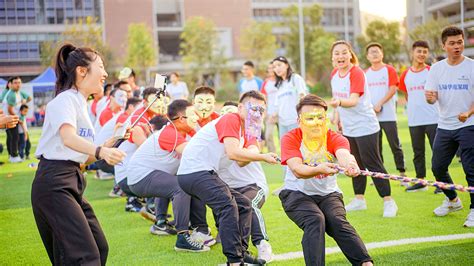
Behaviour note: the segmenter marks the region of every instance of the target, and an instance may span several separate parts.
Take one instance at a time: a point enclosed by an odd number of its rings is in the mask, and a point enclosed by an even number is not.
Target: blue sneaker
[[[177,235],[177,240],[175,246],[175,250],[179,252],[205,252],[210,250],[210,248],[199,243],[194,241],[188,231],[187,233],[182,233]]]

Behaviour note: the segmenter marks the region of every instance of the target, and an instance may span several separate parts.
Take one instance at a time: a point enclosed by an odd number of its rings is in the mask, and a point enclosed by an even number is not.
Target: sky
[[[369,13],[376,15],[381,16],[389,20],[395,20],[399,21],[403,19],[406,15],[406,0],[359,0],[360,10]]]

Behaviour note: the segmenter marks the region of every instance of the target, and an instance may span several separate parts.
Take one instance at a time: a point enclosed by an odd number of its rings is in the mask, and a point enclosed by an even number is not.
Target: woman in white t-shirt
[[[331,75],[331,84],[333,97],[329,104],[334,108],[336,113],[335,124],[342,129],[343,135],[349,140],[351,152],[355,157],[360,168],[376,172],[387,173],[382,161],[379,149],[378,143],[380,127],[372,105],[366,79],[364,72],[358,65],[358,60],[349,43],[343,40],[334,42],[331,48],[332,62],[335,67]],[[384,217],[395,217],[397,212],[398,208],[395,202],[391,197],[391,188],[388,180],[372,178],[379,195],[384,199]],[[361,175],[353,178],[353,186],[355,195],[355,199],[345,207],[347,211],[365,210],[367,208],[364,196],[367,182],[367,177]]]
[[[180,75],[176,72],[174,72],[170,74],[170,79],[171,83],[167,85],[166,89],[168,94],[170,95],[171,100],[182,99],[188,99],[189,93],[186,83],[179,80]]]
[[[274,59],[272,63],[274,68],[276,79],[275,85],[278,90],[275,102],[277,109],[279,129],[279,135],[280,139],[288,132],[294,128],[298,127],[297,120],[296,106],[299,102],[300,98],[307,94],[307,91],[304,79],[299,75],[293,72],[291,66],[286,58],[282,56],[279,56]]]
[[[65,44],[60,49],[56,57],[56,67],[55,71],[57,76],[55,98],[48,103],[41,137],[37,148],[36,155],[40,160],[32,188],[31,196],[33,213],[42,239],[52,264],[57,265],[73,265],[78,264],[105,265],[108,252],[108,243],[91,206],[82,196],[84,192],[86,183],[80,169],[80,164],[89,163],[103,158],[109,164],[114,165],[122,161],[126,154],[113,147],[114,139],[109,140],[102,146],[93,145],[94,130],[87,111],[87,104],[86,100],[91,94],[100,92],[107,76],[101,57],[97,52],[89,48],[77,48],[71,44]]]

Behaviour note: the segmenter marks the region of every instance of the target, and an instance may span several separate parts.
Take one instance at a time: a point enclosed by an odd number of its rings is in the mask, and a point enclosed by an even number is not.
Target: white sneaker
[[[272,247],[271,246],[266,240],[261,240],[259,244],[259,245],[256,246],[258,251],[258,259],[261,259],[266,261],[266,263],[268,263],[272,261],[273,259]]]
[[[209,247],[215,244],[216,242],[216,241],[212,236],[210,232],[208,233],[210,234],[205,234],[201,232],[194,230],[191,235],[192,240],[205,246]]]
[[[10,155],[9,160],[9,162],[12,163],[19,163],[23,162],[23,158],[22,160],[21,157],[17,156],[15,157],[11,157]]]
[[[110,173],[105,172],[101,170],[97,170],[96,175],[96,179],[103,180],[109,180],[114,179],[114,175]]]
[[[389,218],[396,217],[398,209],[398,207],[395,201],[392,199],[393,200],[385,201],[384,202],[384,206],[383,217]]]
[[[468,215],[464,224],[464,227],[474,227],[474,209],[471,209],[469,215]]]
[[[434,211],[434,214],[438,216],[445,216],[451,212],[457,211],[462,209],[463,208],[462,203],[458,197],[456,202],[452,202],[446,197],[441,206],[437,207]]]
[[[347,212],[351,211],[366,210],[367,208],[366,202],[365,199],[362,199],[354,198],[349,204],[345,206],[345,208]]]

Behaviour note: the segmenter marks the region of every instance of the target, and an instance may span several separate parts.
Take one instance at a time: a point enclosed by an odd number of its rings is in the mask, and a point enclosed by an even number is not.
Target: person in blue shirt
[[[261,91],[263,80],[255,75],[254,73],[255,69],[254,65],[251,61],[247,61],[243,64],[241,72],[243,76],[243,78],[239,81],[238,86],[238,90],[240,95],[244,94],[244,93],[252,90]]]

